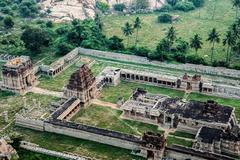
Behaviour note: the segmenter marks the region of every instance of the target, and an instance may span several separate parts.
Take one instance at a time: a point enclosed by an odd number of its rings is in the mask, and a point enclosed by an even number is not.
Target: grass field
[[[18,127],[17,127],[13,130],[20,133],[24,136],[24,140],[32,142],[37,144],[41,147],[62,152],[70,152],[72,153],[90,157],[103,160],[108,160],[112,159],[117,160],[132,160],[134,159],[139,160],[143,160],[143,158],[134,156],[130,154],[132,152],[131,151],[115,147],[89,141],[70,137],[62,135],[54,134],[45,132],[41,132],[27,129]]]
[[[167,145],[170,146],[174,144],[180,145],[184,146],[189,147],[191,148],[193,144],[193,142],[188,140],[181,139],[173,136],[168,136],[167,141]]]
[[[211,29],[215,27],[221,34],[221,39],[223,38],[228,27],[233,23],[235,16],[235,12],[232,8],[231,0],[216,0],[216,10],[215,19],[212,21],[212,17],[214,2],[213,0],[208,0],[204,7],[200,9],[200,19],[199,16],[199,10],[195,10],[190,12],[175,12],[171,13],[171,14],[180,16],[180,20],[172,25],[177,28],[177,36],[182,38],[187,41],[197,33],[201,36],[204,43],[203,48],[199,50],[199,54],[209,60],[210,56],[211,49],[211,45],[206,41],[208,33]],[[153,50],[156,48],[156,44],[164,37],[167,30],[172,24],[161,24],[157,23],[157,18],[160,13],[154,13],[152,14],[145,14],[125,16],[116,16],[112,15],[103,17],[104,26],[104,30],[108,37],[116,35],[124,39],[125,45],[127,42],[127,38],[123,36],[122,30],[121,29],[127,21],[128,22],[133,23],[137,15],[142,21],[142,27],[139,31],[139,46],[146,46]],[[225,58],[225,54],[224,47],[222,47],[222,43],[217,44],[215,58],[219,60]],[[134,44],[135,36],[134,34],[130,40],[130,46]],[[234,61],[239,63],[239,58],[235,58]],[[192,54],[193,50],[190,51]]]
[[[174,90],[175,89],[170,89],[153,86],[148,85],[144,84],[135,83],[123,81],[117,86],[108,86],[104,87],[101,93],[101,100],[110,102],[115,103],[117,102],[119,98],[123,98],[126,100],[128,99],[136,88],[143,88],[150,92],[151,93],[156,93],[161,94],[168,95],[172,97],[183,97],[184,93],[185,92]]]
[[[161,133],[163,131],[158,130],[158,127],[154,125],[147,124],[135,121],[121,119],[120,116],[122,113],[122,111],[112,109],[107,107],[103,107],[94,105],[92,105],[79,111],[72,119],[72,121],[79,123],[81,123],[94,126],[101,128],[117,131],[129,134],[138,135],[142,135],[145,131],[157,132]]]
[[[19,154],[19,159],[22,160],[65,160],[65,159],[54,157],[47,155],[42,154],[33,152],[27,150],[19,149],[18,151],[17,149],[18,156]]]

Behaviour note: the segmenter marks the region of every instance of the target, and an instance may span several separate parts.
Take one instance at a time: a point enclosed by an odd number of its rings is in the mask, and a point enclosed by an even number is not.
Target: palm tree
[[[226,59],[226,63],[229,64],[231,57],[231,52],[232,48],[236,43],[236,38],[233,33],[232,31],[228,31],[224,39],[223,40],[223,45],[226,46],[227,44],[227,50]]]
[[[195,49],[197,55],[197,51],[202,48],[202,43],[203,45],[202,40],[202,38],[197,34],[195,35],[194,36],[194,37],[190,39],[190,47]]]
[[[213,44],[212,45],[211,51],[212,49],[211,58],[211,63],[213,63],[213,56],[215,47],[215,43],[219,43],[220,41],[219,35],[220,36],[218,32],[217,33],[216,28],[211,29],[213,30],[208,34],[208,37],[207,41],[208,41]]]
[[[135,47],[137,45],[138,41],[138,32],[141,27],[141,21],[139,17],[137,17],[134,23],[134,29],[136,29],[136,34],[135,43]]]
[[[234,7],[236,8],[236,18],[238,18],[238,13],[240,6],[240,0],[232,0],[233,6]]]
[[[126,22],[124,27],[122,27],[123,34],[127,37],[128,37],[127,46],[128,48],[129,43],[129,39],[132,34],[133,34],[133,29],[132,25],[128,22]]]

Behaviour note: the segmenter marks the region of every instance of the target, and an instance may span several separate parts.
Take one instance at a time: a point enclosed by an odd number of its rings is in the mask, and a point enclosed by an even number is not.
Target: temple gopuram
[[[95,78],[90,70],[87,65],[82,65],[79,70],[72,74],[68,84],[66,86],[64,90],[64,97],[75,97],[79,98],[81,103],[85,105],[89,104],[90,100],[95,98],[96,96],[96,82]]]
[[[30,57],[26,56],[22,56],[13,59],[9,61],[4,65],[2,69],[3,83],[1,87],[2,90],[8,90],[17,93],[21,94],[25,94],[28,88],[29,88],[36,85],[37,80],[34,73],[32,61],[31,61]]]

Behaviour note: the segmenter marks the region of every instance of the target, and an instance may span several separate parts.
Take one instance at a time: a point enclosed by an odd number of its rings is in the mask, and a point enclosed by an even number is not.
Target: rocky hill
[[[56,22],[59,22],[70,21],[75,18],[77,19],[81,19],[82,20],[88,18],[92,18],[95,16],[96,12],[96,1],[98,0],[41,0],[40,4],[43,10],[44,11],[49,13],[49,17]],[[111,6],[110,7],[118,3],[124,3],[127,7],[133,4],[135,0],[99,0],[107,3]],[[165,2],[165,0],[149,0],[149,8],[151,9],[155,9],[161,7]]]

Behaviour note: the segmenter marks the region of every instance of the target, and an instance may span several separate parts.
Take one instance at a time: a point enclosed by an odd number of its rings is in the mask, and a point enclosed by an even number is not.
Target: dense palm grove
[[[122,33],[127,39],[127,43],[124,47],[123,40],[117,36],[113,36],[108,38],[105,36],[103,31],[104,27],[101,17],[101,13],[98,14],[94,20],[86,20],[82,21],[78,20],[74,20],[70,23],[62,24],[56,24],[44,18],[46,15],[40,12],[40,9],[36,1],[32,0],[17,0],[13,1],[7,0],[2,0],[0,3],[1,12],[0,17],[1,30],[0,41],[1,45],[0,50],[2,53],[23,54],[27,55],[38,56],[44,53],[53,52],[59,56],[63,55],[78,46],[95,49],[104,50],[111,50],[128,54],[133,54],[147,57],[151,59],[163,61],[175,61],[183,63],[190,63],[207,65],[207,62],[202,57],[197,54],[199,50],[201,50],[203,43],[209,43],[212,45],[211,50],[211,61],[208,65],[229,67],[237,69],[240,69],[240,65],[231,65],[232,54],[240,54],[240,27],[239,10],[240,4],[239,0],[233,0],[233,6],[236,10],[236,21],[229,27],[229,31],[226,33],[220,33],[214,28],[209,30],[208,39],[202,39],[200,34],[192,35],[192,38],[188,40],[178,36],[178,31],[175,29],[174,24],[166,31],[165,37],[161,39],[155,49],[150,49],[146,47],[139,46],[139,36],[138,32],[142,29],[142,21],[138,16],[134,22],[128,22],[122,26]],[[191,0],[187,1],[173,0],[168,0],[167,4],[161,10],[169,10],[175,9],[184,11],[204,6],[204,0]],[[222,60],[218,61],[214,59],[214,56],[216,44],[221,44],[225,46],[227,55],[226,57],[222,57]],[[107,6],[101,3],[99,8],[104,12],[109,9]],[[131,47],[128,42],[130,38],[134,38],[135,43]],[[126,7],[122,5],[113,7],[121,11]],[[145,5],[142,1],[139,1],[139,8],[143,9]],[[190,48],[194,49],[196,53],[186,54]],[[220,35],[224,35],[224,39],[220,39]],[[212,17],[214,20],[214,11]]]

